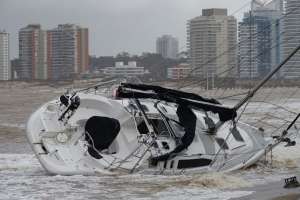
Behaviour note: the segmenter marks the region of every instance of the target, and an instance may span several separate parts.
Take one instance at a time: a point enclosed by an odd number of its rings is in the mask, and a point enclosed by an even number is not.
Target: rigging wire
[[[248,6],[251,5],[252,0],[249,1],[241,6],[241,7],[229,14],[229,16],[232,16],[236,14]],[[185,46],[183,46],[179,49],[181,50],[187,47],[186,44]],[[161,62],[156,65],[160,65],[164,63],[164,61]],[[223,38],[224,42],[220,44],[224,44],[225,43],[225,39],[227,38]],[[226,21],[226,20],[225,19],[220,22],[223,23]],[[178,89],[180,89],[179,87]]]
[[[276,104],[272,102],[262,101],[251,101],[254,103],[258,102],[261,103],[269,104],[277,108],[279,108],[289,113],[297,115],[299,113],[290,110],[280,105]],[[282,97],[278,98],[281,99],[282,99]],[[297,90],[299,90],[298,88]]]
[[[247,92],[244,92],[240,93],[227,96],[223,96],[221,95],[220,97],[216,97],[216,99],[221,100],[226,99],[230,99],[231,97],[235,97],[245,95],[249,93]]]
[[[185,87],[188,87],[200,84],[200,83],[208,81],[207,80],[207,78],[203,78],[203,79],[198,80],[198,82],[191,82],[191,84],[187,85],[183,86]],[[296,37],[295,35],[295,37],[291,37],[289,38],[285,41],[283,41],[279,43],[277,43],[271,47],[269,51],[270,51],[275,48],[279,46],[287,41],[288,41]],[[233,70],[233,69],[237,67],[234,66],[224,71],[219,73],[218,76],[220,76],[228,72],[229,71]],[[261,52],[261,53],[254,57],[254,59],[256,59],[265,54],[265,52]],[[280,34],[282,35],[285,33],[283,32]],[[184,88],[182,87],[178,88],[180,89]],[[222,96],[224,95],[224,93],[221,95],[219,96]]]
[[[269,108],[266,113],[264,113],[262,117],[256,120],[253,124],[254,126],[258,126],[259,123],[267,124],[266,123],[262,121],[270,117],[276,118],[274,114],[279,112],[278,110],[276,111],[271,114],[269,114],[273,112],[270,111],[274,109],[273,108]],[[267,96],[264,96],[264,100],[260,101],[259,100],[260,104],[257,106],[256,107],[255,111],[250,112],[252,113],[256,113],[257,110],[262,107],[262,104],[266,102],[267,98],[271,96],[274,93],[275,89],[276,88],[272,88],[268,94]],[[296,95],[299,88],[297,88],[296,91],[291,93],[291,95],[290,95],[285,98],[282,97],[279,99],[283,99],[283,101],[282,105],[287,103],[286,102],[295,95]],[[299,113],[292,112],[288,110],[283,108],[282,106],[277,106],[279,105],[275,104],[278,108],[279,107],[285,111],[295,115]],[[287,96],[284,94],[283,92],[283,96]],[[278,131],[278,129],[274,130],[277,131]],[[271,102],[270,104],[272,104]],[[281,117],[280,119],[282,119]]]
[[[281,120],[281,121],[290,122],[289,120],[281,118],[282,117],[275,116],[278,115],[280,111],[278,110],[274,110],[276,111],[272,112],[273,109],[271,108],[263,115],[266,117],[271,117]],[[291,92],[291,95],[288,96],[284,99],[283,100],[282,105],[286,104],[289,99],[290,99],[297,94],[297,93],[300,89],[298,88],[297,87],[295,92]],[[298,113],[290,111],[286,109],[283,109],[289,113],[294,116],[298,114]],[[254,123],[256,124],[259,122]],[[257,121],[259,121],[258,119]]]

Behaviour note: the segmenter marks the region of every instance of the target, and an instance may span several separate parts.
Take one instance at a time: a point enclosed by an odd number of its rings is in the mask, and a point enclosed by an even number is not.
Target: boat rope
[[[220,97],[216,97],[216,99],[221,100],[226,99],[230,99],[231,97],[235,97],[245,95],[249,93],[247,92],[244,92],[240,93],[227,96],[223,96],[221,95]]]

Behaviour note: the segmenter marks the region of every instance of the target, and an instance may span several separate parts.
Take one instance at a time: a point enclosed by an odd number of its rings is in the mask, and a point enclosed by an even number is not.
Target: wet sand
[[[299,200],[300,198],[300,194],[290,194],[282,196],[274,198],[272,199],[274,200]]]
[[[25,130],[22,128],[14,127],[10,127],[0,126],[0,153],[8,154],[11,153],[16,154],[33,153],[27,141],[27,139],[25,134]]]
[[[261,185],[244,189],[247,191],[254,191],[251,195],[240,198],[235,198],[231,200],[300,200],[300,187],[287,189],[283,188],[284,184],[284,180],[283,180],[279,182],[272,182],[266,185]]]

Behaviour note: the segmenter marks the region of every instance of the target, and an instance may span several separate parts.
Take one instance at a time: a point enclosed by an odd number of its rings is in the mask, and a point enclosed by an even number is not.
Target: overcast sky
[[[18,30],[30,23],[38,23],[42,25],[43,29],[48,29],[53,28],[62,23],[74,23],[89,29],[90,43],[90,54],[98,56],[115,55],[120,52],[126,51],[132,54],[139,54],[143,52],[151,52],[155,51],[155,42],[157,37],[163,34],[171,34],[179,39],[181,50],[185,50],[186,42],[186,24],[187,20],[200,15],[203,8],[228,8],[230,14],[235,13],[234,15],[240,19],[244,11],[248,10],[250,5],[250,0],[0,0],[0,29],[4,29],[10,33],[10,46],[11,58],[18,57]]]

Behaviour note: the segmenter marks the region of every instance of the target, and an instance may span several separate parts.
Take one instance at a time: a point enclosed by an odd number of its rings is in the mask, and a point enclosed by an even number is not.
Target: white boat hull
[[[79,93],[81,103],[79,107],[67,121],[62,121],[58,120],[65,108],[61,106],[60,102],[56,100],[47,103],[34,112],[29,119],[27,125],[27,136],[30,144],[41,164],[49,173],[54,174],[67,175],[84,174],[84,175],[97,173],[104,174],[118,173],[122,172],[129,173],[142,172],[170,174],[206,171],[229,171],[236,170],[248,167],[254,164],[264,156],[266,148],[269,144],[259,133],[255,128],[245,124],[239,123],[237,129],[243,141],[237,141],[230,132],[231,122],[226,122],[215,135],[206,134],[203,130],[205,125],[203,113],[195,111],[197,118],[197,125],[195,137],[191,145],[185,150],[181,152],[173,158],[159,163],[155,166],[149,166],[149,159],[157,149],[161,154],[169,152],[176,147],[176,142],[172,139],[163,136],[157,138],[157,145],[156,150],[148,147],[140,141],[149,139],[149,136],[140,133],[133,118],[132,114],[126,109],[129,104],[129,100],[115,100],[98,95]],[[121,128],[116,138],[105,152],[101,152],[102,159],[96,159],[87,152],[87,142],[84,136],[85,131],[84,128],[85,122],[93,116],[110,117],[119,120]],[[148,113],[155,112],[152,101],[146,101],[142,103],[148,107]],[[223,138],[227,143],[227,148],[222,147],[216,140],[216,138]],[[171,106],[165,105],[169,113],[176,112],[176,108]],[[168,148],[162,147],[166,142]]]

